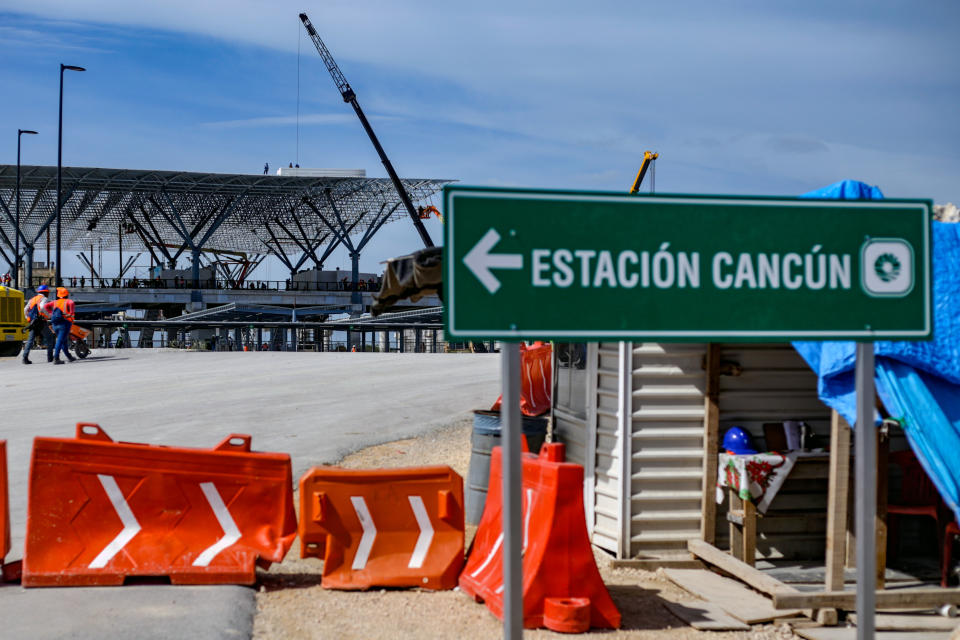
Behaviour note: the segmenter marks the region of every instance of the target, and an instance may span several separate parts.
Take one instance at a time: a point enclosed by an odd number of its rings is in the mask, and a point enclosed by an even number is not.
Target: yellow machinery
[[[631,195],[638,192],[645,175],[650,167],[659,156],[659,154],[649,151],[645,151],[641,165],[635,180],[630,190]]]
[[[25,304],[23,292],[9,287],[0,286],[0,357],[8,357],[18,355],[27,336],[27,323],[23,311]]]

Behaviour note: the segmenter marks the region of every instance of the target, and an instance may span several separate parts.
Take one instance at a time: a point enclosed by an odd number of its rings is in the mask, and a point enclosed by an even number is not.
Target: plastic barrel
[[[474,411],[474,421],[471,442],[471,453],[465,499],[466,522],[470,524],[478,524],[483,514],[489,481],[490,458],[493,447],[500,445],[501,417],[499,412],[487,411]],[[529,417],[522,415],[522,431],[526,438],[529,450],[536,454],[546,439],[548,420],[548,416]]]

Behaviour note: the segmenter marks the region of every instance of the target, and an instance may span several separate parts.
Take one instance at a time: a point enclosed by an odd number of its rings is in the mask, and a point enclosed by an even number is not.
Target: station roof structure
[[[411,310],[385,313],[375,316],[367,314],[354,318],[346,318],[330,321],[326,325],[337,327],[350,328],[369,331],[384,327],[400,325],[412,327],[421,326],[425,328],[443,328],[443,306],[436,306]]]
[[[319,177],[206,173],[151,170],[62,167],[61,182],[62,205],[61,240],[64,249],[82,250],[93,244],[109,250],[119,246],[121,233],[124,249],[149,251],[158,262],[174,262],[182,253],[200,249],[257,254],[273,253],[286,262],[291,254],[304,254],[299,264],[287,263],[292,271],[311,258],[319,265],[340,243],[358,252],[385,223],[409,218],[392,183],[386,178],[344,177]],[[22,166],[20,195],[21,245],[45,244],[44,235],[56,216],[56,166]],[[16,165],[0,165],[0,246],[14,246]],[[451,180],[433,179],[402,179],[414,204],[426,203]]]

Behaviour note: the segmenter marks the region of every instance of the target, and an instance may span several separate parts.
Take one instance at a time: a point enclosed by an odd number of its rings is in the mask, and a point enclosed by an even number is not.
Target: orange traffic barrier
[[[521,355],[521,398],[520,403],[522,415],[539,416],[549,411],[551,407],[552,387],[552,345],[537,341],[530,346],[520,343]],[[490,410],[495,411],[500,411],[502,399],[501,395]]]
[[[301,557],[323,558],[322,586],[326,588],[361,589],[377,586],[453,589],[457,584],[457,578],[464,561],[463,479],[447,465],[397,469],[351,470],[334,467],[314,467],[300,479],[300,519]]]
[[[564,633],[582,633],[588,631],[590,627],[590,600],[586,598],[545,598],[543,618],[544,626],[553,631]]]
[[[582,466],[564,462],[564,444],[543,444],[540,455],[522,453],[523,571],[523,623],[526,628],[547,627],[558,631],[577,632],[587,620],[587,628],[619,628],[621,617],[599,574],[588,537],[584,515]],[[479,601],[484,601],[493,614],[503,619],[502,506],[502,456],[500,446],[492,450],[488,498],[470,555],[459,581],[462,590]]]
[[[291,462],[288,454],[252,452],[250,436],[232,434],[211,450],[167,447],[112,441],[97,424],[78,423],[76,438],[35,438],[29,478],[27,525],[22,584],[30,586],[119,585],[129,576],[168,577],[173,584],[254,583],[256,564],[265,567],[284,558],[296,534],[296,516],[293,503]]]
[[[8,489],[6,449],[6,440],[0,440],[0,570],[2,570],[6,556],[10,550],[11,544]]]

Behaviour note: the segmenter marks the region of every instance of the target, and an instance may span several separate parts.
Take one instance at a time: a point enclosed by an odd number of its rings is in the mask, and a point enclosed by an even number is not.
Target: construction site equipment
[[[640,168],[633,184],[630,190],[631,195],[637,193],[648,170],[650,168],[654,165],[655,161],[660,155],[649,150],[644,152],[644,156]],[[653,191],[653,187],[651,187],[651,191]]]
[[[548,443],[543,446],[539,455],[522,453],[523,571],[523,626],[530,629],[545,626],[548,618],[559,632],[563,627],[582,628],[583,609],[589,606],[589,626],[600,628],[619,628],[621,617],[606,588],[596,566],[584,519],[583,490],[583,466],[565,462],[564,444]],[[502,448],[496,447],[492,453],[490,473],[490,490],[485,510],[459,583],[462,590],[479,601],[484,601],[491,612],[502,620],[504,613],[502,499]],[[551,599],[562,599],[548,608],[546,602]]]
[[[9,287],[0,286],[0,357],[8,357],[18,355],[27,336],[27,322],[23,312],[25,303],[23,292]]]
[[[301,13],[299,16],[317,50],[335,83],[344,101],[353,107],[363,127],[375,148],[404,206],[407,210],[426,248],[434,245],[419,215],[415,209],[410,198],[361,108],[357,102],[356,95],[305,13]]]
[[[254,584],[256,564],[264,568],[283,559],[296,535],[296,516],[293,503],[291,462],[288,454],[252,452],[250,435],[232,434],[210,450],[167,447],[113,441],[97,424],[78,423],[75,438],[35,438],[30,471],[23,577],[23,586],[63,586],[118,585],[132,577],[168,577],[172,584]]]
[[[90,349],[86,342],[86,340],[90,333],[90,330],[74,324],[71,325],[69,338],[73,349],[77,357],[84,359],[89,355]]]
[[[352,470],[333,467],[314,467],[300,479],[300,521],[301,557],[315,557],[324,559],[322,585],[326,588],[363,589],[373,586],[412,587],[441,590],[454,588],[463,563],[464,540],[463,479],[447,465],[399,469]]]
[[[443,221],[443,217],[440,211],[436,206],[431,205],[429,206],[421,206],[418,210],[419,215],[421,219],[429,219],[431,215],[435,215],[442,223]]]
[[[443,301],[442,258],[442,247],[432,247],[419,250],[413,254],[394,258],[387,261],[380,290],[371,309],[372,315],[377,316],[387,311],[400,301],[408,299],[412,302],[416,302],[426,296],[437,294]]]

